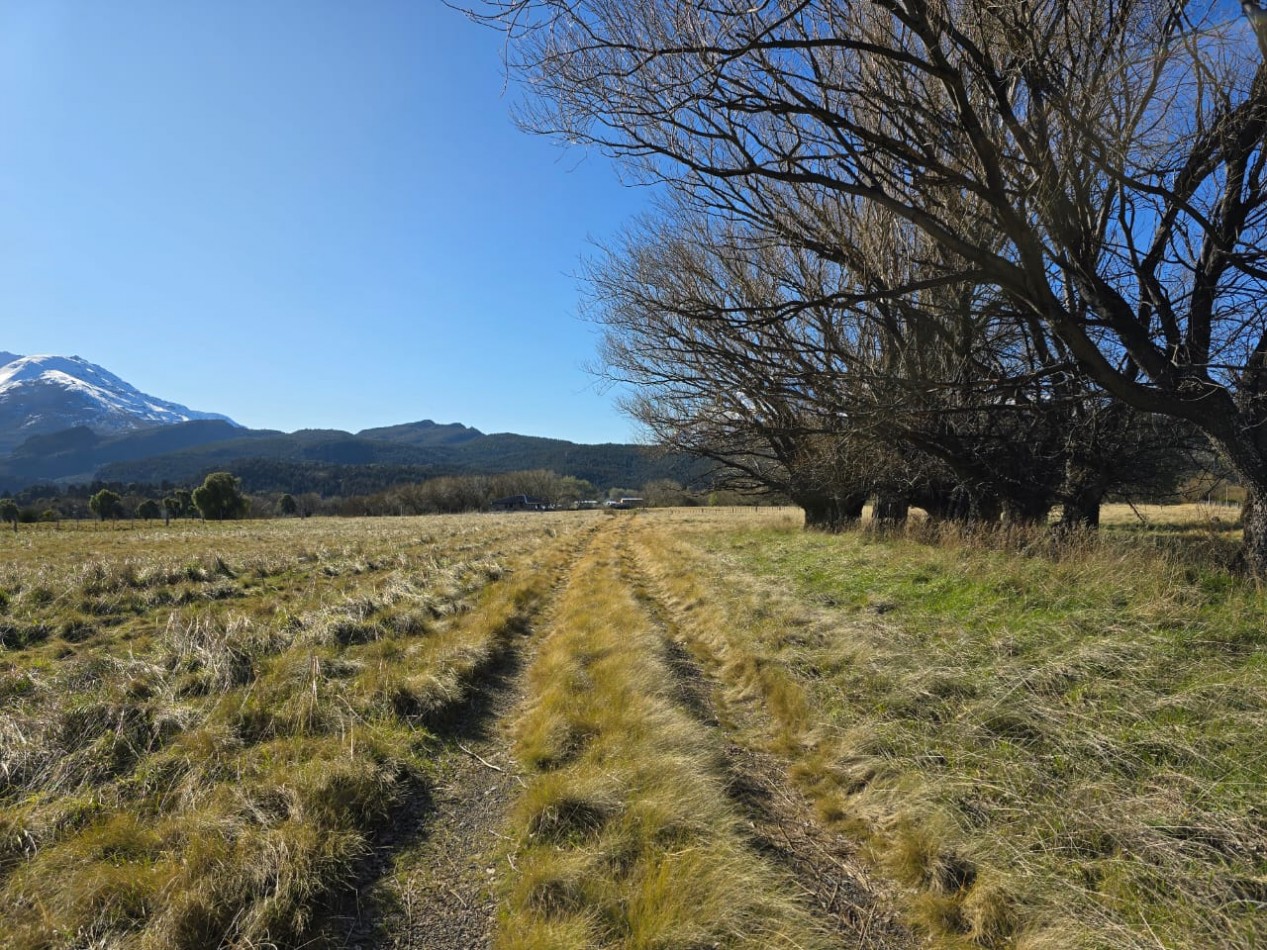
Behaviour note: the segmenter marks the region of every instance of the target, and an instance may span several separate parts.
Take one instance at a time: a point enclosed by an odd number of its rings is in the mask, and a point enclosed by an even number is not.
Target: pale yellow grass
[[[1101,516],[1102,523],[1106,526],[1130,525],[1184,525],[1196,528],[1208,527],[1217,530],[1233,530],[1240,519],[1240,505],[1201,502],[1193,503],[1158,505],[1139,504],[1133,505],[1119,503],[1104,505]]]
[[[826,947],[822,934],[791,896],[790,885],[748,846],[738,816],[723,792],[717,739],[675,700],[673,675],[663,657],[664,645],[651,619],[634,598],[617,537],[620,525],[611,525],[578,563],[560,599],[529,675],[532,703],[517,727],[517,754],[534,773],[514,814],[515,847],[509,858],[516,870],[500,915],[497,946],[507,948],[627,948],[631,950],[720,947],[741,948]]]

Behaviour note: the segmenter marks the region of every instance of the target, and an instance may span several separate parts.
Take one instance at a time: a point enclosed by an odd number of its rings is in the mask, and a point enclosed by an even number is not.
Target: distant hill
[[[240,476],[249,491],[319,492],[324,495],[363,494],[438,475],[489,474],[544,468],[587,480],[600,488],[640,486],[651,480],[666,478],[689,484],[704,473],[705,465],[682,455],[668,455],[631,444],[590,445],[506,433],[489,435],[459,424],[441,425],[428,421],[364,431],[393,433],[400,442],[336,430],[301,430],[293,433],[246,429],[218,420],[197,420],[104,436],[84,426],[28,438],[6,458],[0,458],[0,490],[15,490],[38,482],[83,483],[96,479],[121,482],[194,484],[211,471],[229,470]]]
[[[210,471],[229,470],[240,476],[249,491],[319,492],[325,495],[368,494],[402,483],[440,475],[493,474],[541,468],[590,481],[599,488],[636,487],[662,477],[689,484],[706,470],[701,462],[626,444],[585,445],[559,440],[504,433],[489,435],[465,425],[426,420],[363,430],[355,434],[340,430],[308,429],[291,433],[245,429],[223,415],[197,412],[143,393],[104,369],[78,357],[20,356],[0,351],[0,490],[16,490],[39,482],[84,483],[96,480],[116,482],[196,484]]]
[[[220,419],[208,419],[148,428],[114,435],[102,435],[85,426],[28,438],[6,458],[0,458],[0,489],[12,489],[40,481],[91,482],[100,466],[114,462],[129,461],[165,455],[216,442],[261,440],[281,433],[245,429]]]
[[[78,356],[67,357],[50,355],[20,356],[0,351],[0,455],[11,452],[32,436],[56,433],[83,427],[99,435],[111,435],[133,430],[196,420],[218,420],[231,426],[237,425],[226,416],[198,411],[142,392],[109,371]]]
[[[704,465],[686,456],[664,454],[641,446],[622,444],[590,445],[510,434],[485,435],[477,433],[457,443],[417,444],[370,439],[333,430],[304,430],[288,435],[229,439],[151,457],[107,463],[97,470],[96,477],[105,481],[194,483],[211,471],[232,470],[250,491],[319,491],[323,494],[364,494],[402,483],[440,475],[491,474],[533,469],[547,469],[590,481],[601,489],[620,486],[637,487],[656,479],[667,478],[687,484],[703,475]]]
[[[419,446],[457,445],[483,437],[483,433],[476,429],[457,423],[439,424],[428,419],[417,422],[363,430],[357,433],[357,437],[377,441],[386,441]]]

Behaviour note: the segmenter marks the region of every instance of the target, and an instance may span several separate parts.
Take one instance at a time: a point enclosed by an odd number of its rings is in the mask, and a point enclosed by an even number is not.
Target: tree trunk
[[[1267,579],[1267,490],[1247,485],[1247,494],[1242,510],[1243,539],[1241,552],[1238,557],[1239,567],[1247,573],[1261,579]]]
[[[1008,525],[1034,526],[1045,523],[1051,508],[1051,499],[1044,494],[1010,496],[1003,499],[1002,512],[1003,522]]]
[[[997,495],[985,490],[974,489],[961,485],[954,489],[950,501],[945,510],[945,519],[965,525],[976,524],[992,525],[998,523],[1002,509],[1002,503]]]
[[[1060,516],[1056,527],[1064,531],[1075,530],[1094,530],[1099,528],[1102,499],[1098,492],[1093,494],[1081,495],[1067,499],[1062,503]]]
[[[1103,487],[1094,481],[1073,487],[1066,493],[1061,506],[1061,512],[1056,528],[1061,531],[1088,530],[1098,529],[1100,522],[1100,514],[1104,491]]]
[[[962,520],[959,508],[956,487],[950,484],[938,483],[930,483],[920,487],[911,497],[911,504],[924,510],[931,521]]]
[[[866,495],[854,494],[842,496],[832,496],[820,494],[797,495],[792,498],[805,512],[805,530],[819,531],[837,533],[857,525],[861,518],[862,510],[866,500]]]
[[[1235,568],[1260,580],[1267,580],[1267,445],[1245,437],[1245,432],[1237,431],[1230,436],[1225,433],[1211,436],[1211,440],[1238,474],[1247,492],[1241,514],[1243,533],[1242,547],[1237,556]],[[1267,441],[1267,420],[1259,419],[1254,434]]]
[[[978,495],[971,496],[967,521],[974,524],[981,524],[995,526],[999,523],[1003,510],[1003,503],[999,496],[989,492],[985,492]]]
[[[909,502],[905,497],[889,494],[879,494],[876,500],[871,519],[872,526],[881,529],[890,529],[899,527],[905,524],[909,510]]]
[[[1059,531],[1098,529],[1100,521],[1100,510],[1105,491],[1102,475],[1091,466],[1071,460],[1066,464],[1064,483],[1060,491],[1061,503],[1061,514],[1056,526]]]

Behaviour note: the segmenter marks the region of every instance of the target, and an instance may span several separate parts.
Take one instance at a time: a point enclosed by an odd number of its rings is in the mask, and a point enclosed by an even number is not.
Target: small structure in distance
[[[549,511],[550,505],[547,500],[524,494],[521,494],[494,500],[490,503],[491,509],[496,512],[521,511]]]

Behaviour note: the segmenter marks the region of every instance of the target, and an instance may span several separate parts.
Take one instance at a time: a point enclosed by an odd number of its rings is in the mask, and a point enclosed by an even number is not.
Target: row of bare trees
[[[1267,575],[1267,233],[1265,16],[1250,0],[1239,13],[1218,0],[583,0],[485,0],[477,14],[506,29],[509,68],[532,91],[521,119],[528,127],[603,149],[668,195],[663,220],[646,225],[597,267],[598,318],[608,326],[608,363],[638,386],[632,408],[657,432],[781,479],[814,518],[849,518],[863,489],[900,505],[922,492],[931,511],[1006,511],[1023,521],[1056,500],[1072,522],[1093,522],[1096,499],[1125,476],[1163,476],[1191,430],[1202,434],[1246,485],[1244,561],[1253,572]]]
[[[1062,505],[1062,524],[1092,526],[1108,492],[1163,493],[1188,469],[1194,439],[1190,427],[1167,425],[1087,387],[1068,359],[1055,363],[1037,349],[985,286],[963,282],[926,287],[915,293],[891,297],[877,282],[879,267],[865,261],[845,269],[814,254],[698,217],[648,222],[590,269],[594,315],[605,326],[604,362],[608,372],[633,386],[627,407],[661,442],[716,459],[740,486],[781,491],[805,508],[808,526],[836,530],[856,521],[870,496],[881,520],[899,521],[912,503],[943,519],[1042,521],[1054,503]],[[915,269],[900,257],[919,243],[917,237],[872,259]],[[855,249],[875,235],[860,231],[851,240]]]

